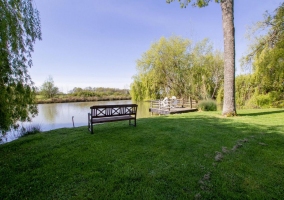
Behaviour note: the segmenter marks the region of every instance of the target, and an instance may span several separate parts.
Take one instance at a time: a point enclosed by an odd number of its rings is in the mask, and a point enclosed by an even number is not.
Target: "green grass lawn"
[[[222,118],[219,112],[200,112],[138,119],[136,127],[128,126],[128,121],[109,123],[95,126],[93,135],[88,132],[87,127],[69,128],[60,129],[26,136],[15,141],[0,146],[0,199],[164,199],[282,199],[284,188],[284,109],[261,109],[259,110],[238,110],[239,117],[229,118]]]

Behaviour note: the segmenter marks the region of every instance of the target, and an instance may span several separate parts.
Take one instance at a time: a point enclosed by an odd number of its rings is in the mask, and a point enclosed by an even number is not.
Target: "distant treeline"
[[[60,92],[50,95],[45,95],[47,94],[45,93],[50,94],[52,93],[47,90],[47,91],[42,90],[38,91],[37,98],[37,102],[38,104],[45,103],[58,103],[77,102],[98,101],[119,100],[130,100],[131,98],[130,94],[129,89],[108,88],[102,87],[87,87],[85,88],[75,87],[66,94],[61,92]],[[52,86],[50,90],[51,91],[56,86]]]
[[[83,89],[79,87],[74,87],[70,92],[69,90],[69,95],[80,97],[98,97],[115,96],[126,96],[130,97],[130,94],[129,89],[108,88],[102,87],[87,87]]]
[[[97,97],[74,97],[67,95],[59,95],[58,97],[47,99],[39,99],[38,97],[37,102],[39,104],[57,103],[64,103],[79,102],[83,102],[100,101],[105,101],[122,100],[131,100],[131,97],[129,96],[120,96],[122,97],[116,96],[117,97],[113,96]]]

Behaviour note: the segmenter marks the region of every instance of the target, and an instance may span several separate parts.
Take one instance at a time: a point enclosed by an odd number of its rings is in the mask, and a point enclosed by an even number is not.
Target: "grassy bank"
[[[200,112],[168,116],[139,119],[136,127],[129,127],[126,121],[94,126],[95,134],[91,136],[86,127],[60,129],[23,137],[18,140],[0,146],[0,195],[2,199],[279,199],[283,198],[284,184],[284,128],[283,124],[284,110],[274,109],[265,109],[261,110],[247,110],[239,111],[239,116],[234,118],[222,118],[218,112]]]

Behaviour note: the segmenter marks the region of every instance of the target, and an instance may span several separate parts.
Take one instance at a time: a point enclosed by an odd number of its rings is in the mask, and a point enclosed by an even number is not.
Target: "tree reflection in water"
[[[45,121],[47,122],[54,123],[55,121],[56,116],[58,115],[58,111],[57,108],[58,104],[41,104],[43,105],[38,105],[39,115],[42,115],[43,116]]]

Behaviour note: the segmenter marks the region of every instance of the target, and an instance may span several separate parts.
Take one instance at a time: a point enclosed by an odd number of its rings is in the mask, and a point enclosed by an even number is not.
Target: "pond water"
[[[100,105],[121,104],[125,104],[134,103],[138,104],[137,118],[143,118],[152,116],[149,111],[150,103],[148,102],[136,102],[129,100],[121,100],[119,101],[108,101],[86,102],[67,103],[45,104],[39,104],[38,109],[39,113],[36,117],[32,119],[32,122],[25,123],[21,124],[25,127],[34,126],[40,126],[42,131],[46,131],[66,127],[73,127],[72,117],[74,117],[74,126],[76,127],[83,126],[87,126],[88,117],[87,115],[90,111],[90,107],[94,105]],[[5,135],[0,138],[0,143],[4,143],[9,142],[18,138],[20,134],[16,131],[10,131]]]

